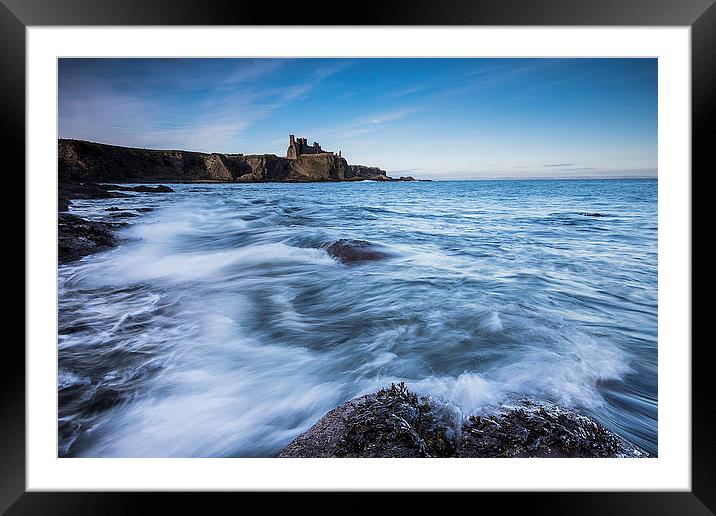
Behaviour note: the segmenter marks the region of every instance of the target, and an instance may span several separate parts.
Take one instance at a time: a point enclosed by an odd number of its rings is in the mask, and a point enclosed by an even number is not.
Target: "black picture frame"
[[[0,104],[2,108],[0,119],[2,155],[17,162],[4,169],[18,180],[20,170],[25,170],[25,30],[28,26],[143,25],[418,25],[687,26],[691,27],[692,62],[692,169],[683,172],[691,175],[692,193],[695,169],[705,176],[711,171],[711,148],[716,142],[714,109],[716,102],[716,0],[454,0],[368,1],[347,5],[340,14],[338,3],[311,2],[308,9],[296,9],[267,2],[205,0],[0,0]],[[692,490],[688,492],[472,493],[469,501],[463,496],[452,498],[480,510],[487,500],[512,509],[516,505],[536,514],[714,514],[716,510],[716,445],[716,428],[709,356],[712,339],[693,339],[683,343],[684,349],[692,348]],[[226,504],[227,498],[267,496],[244,493],[223,494],[145,493],[25,492],[25,352],[16,339],[5,339],[0,379],[0,510],[12,514],[126,514],[153,510],[154,503],[161,503],[165,511],[174,504],[186,510],[209,512],[214,504]],[[342,501],[334,510],[352,507],[363,512],[388,505]],[[307,498],[303,495],[290,497],[292,510],[296,510],[295,502]],[[16,252],[11,260],[26,260]],[[269,505],[274,506],[279,500],[271,496]],[[6,264],[10,275],[17,269]],[[367,495],[352,493],[351,498]],[[242,499],[243,503],[258,501]]]

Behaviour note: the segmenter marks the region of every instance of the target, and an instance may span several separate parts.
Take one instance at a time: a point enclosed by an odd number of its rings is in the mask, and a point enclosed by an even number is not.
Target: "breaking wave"
[[[89,218],[107,217],[107,206],[130,207],[146,199],[154,206],[121,231],[120,247],[59,267],[59,451],[61,456],[176,457],[271,456],[338,404],[398,381],[455,407],[464,416],[489,409],[517,395],[543,399],[582,410],[651,452],[656,452],[656,273],[655,182],[622,181],[539,182],[456,183],[277,185],[176,185],[176,193],[73,203],[72,211]],[[343,238],[372,241],[395,250],[394,259],[343,267],[326,253],[324,244]],[[558,212],[575,224],[546,224]],[[597,211],[610,213],[609,219],[581,217]]]

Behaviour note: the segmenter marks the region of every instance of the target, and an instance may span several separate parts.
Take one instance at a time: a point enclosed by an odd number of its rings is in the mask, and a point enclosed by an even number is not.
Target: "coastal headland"
[[[72,182],[240,182],[246,183],[269,182],[311,182],[334,181],[386,181],[413,180],[412,176],[393,179],[383,170],[377,167],[349,164],[341,154],[323,150],[317,143],[309,147],[302,138],[297,139],[291,134],[286,157],[269,154],[239,154],[207,153],[179,150],[159,150],[124,147],[70,139],[58,139],[58,171],[59,183]]]

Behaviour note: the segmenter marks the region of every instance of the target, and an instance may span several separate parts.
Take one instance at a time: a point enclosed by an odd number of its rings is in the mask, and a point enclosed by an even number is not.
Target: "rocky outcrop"
[[[116,245],[118,241],[112,230],[125,224],[91,221],[72,214],[66,213],[72,203],[72,199],[107,199],[125,197],[131,197],[125,191],[154,194],[170,193],[175,191],[164,185],[152,186],[144,186],[100,185],[93,183],[79,183],[62,181],[58,186],[58,262],[63,263],[75,260],[84,256],[110,248]],[[119,207],[113,206],[105,210],[111,212],[111,217],[119,219],[137,217],[135,213],[121,211]],[[152,207],[138,207],[134,211],[143,212],[151,211]]]
[[[147,186],[143,185],[130,187],[118,185],[101,185],[101,187],[109,191],[129,191],[145,193],[171,193],[175,191],[171,188],[164,185],[159,185],[155,187]]]
[[[112,224],[87,220],[72,214],[64,213],[58,213],[58,259],[60,263],[72,261],[93,253],[113,247],[118,242],[112,231],[112,227],[117,226]]]
[[[388,257],[389,253],[383,250],[377,245],[367,241],[350,239],[340,239],[323,246],[327,253],[335,259],[343,263],[347,264],[359,262],[380,260]]]
[[[350,177],[378,181],[393,181],[391,177],[387,176],[386,172],[376,167],[369,167],[361,165],[349,165],[349,171]]]
[[[60,181],[58,185],[58,212],[67,212],[72,203],[70,199],[102,199],[111,198],[126,197],[128,195],[116,192],[112,192],[103,186],[92,183],[76,183],[64,181]]]
[[[484,415],[471,417],[465,422],[449,405],[442,405],[427,397],[413,394],[402,383],[369,395],[357,398],[329,412],[311,428],[286,446],[278,457],[383,457],[390,458],[413,457],[451,457],[474,458],[518,457],[649,457],[647,453],[588,417],[552,404],[523,399]]]
[[[307,432],[301,435],[282,450],[279,457],[374,457],[406,458],[411,457],[449,457],[455,455],[455,440],[454,423],[433,407],[426,398],[416,396],[401,383],[373,394],[357,398],[329,412]]]
[[[129,197],[129,195],[110,190],[107,186],[97,184],[89,182],[82,183],[66,182],[60,181],[58,188],[59,195],[67,199],[103,199]]]
[[[463,424],[460,444],[457,457],[547,457],[564,458],[571,457],[594,458],[625,457],[647,457],[647,453],[588,417],[556,405],[541,403],[522,399],[515,406],[502,408],[494,413],[482,416],[472,416]]]
[[[58,185],[58,212],[67,212],[72,203],[71,199],[105,199],[114,198],[129,197],[131,196],[120,191],[128,191],[146,193],[165,193],[174,192],[174,190],[164,185],[159,185],[154,187],[146,186],[135,186],[131,187],[118,185],[103,185],[87,182],[82,183],[76,182],[60,181]]]
[[[204,153],[176,150],[154,150],[123,147],[76,140],[60,139],[58,143],[58,173],[61,182],[180,182],[203,181],[229,182],[340,181],[368,180],[387,181],[393,180],[380,168],[357,165],[349,165],[345,159],[330,152],[315,154],[302,154],[294,160],[270,154],[258,155]]]

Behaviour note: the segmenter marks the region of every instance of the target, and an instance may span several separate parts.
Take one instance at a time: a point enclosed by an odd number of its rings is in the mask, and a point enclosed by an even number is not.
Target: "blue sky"
[[[391,173],[436,179],[555,177],[656,177],[657,164],[657,59],[375,59],[59,59],[59,136],[134,147],[237,153],[268,153],[285,155],[289,133],[319,141],[324,149],[342,152],[350,163],[378,166]]]

